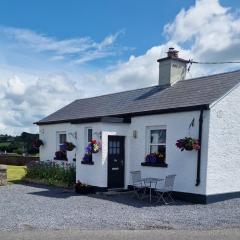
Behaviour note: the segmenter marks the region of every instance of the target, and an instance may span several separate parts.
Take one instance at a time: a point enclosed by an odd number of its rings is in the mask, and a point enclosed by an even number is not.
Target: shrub
[[[76,173],[75,166],[69,164],[65,167],[62,165],[52,162],[48,161],[50,162],[33,162],[28,165],[27,168],[26,178],[44,180],[45,183],[50,184],[57,184],[55,183],[62,184],[68,186],[73,186],[75,183],[76,177]]]

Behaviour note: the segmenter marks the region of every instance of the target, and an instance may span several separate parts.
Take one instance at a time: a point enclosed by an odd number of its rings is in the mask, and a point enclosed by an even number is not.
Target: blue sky
[[[180,50],[180,56],[187,59],[202,60],[239,60],[240,40],[240,0],[187,0],[183,1],[173,0],[166,1],[154,0],[123,0],[119,1],[107,0],[90,0],[86,1],[68,0],[35,1],[27,0],[1,0],[0,5],[0,72],[0,113],[2,117],[0,121],[0,133],[8,133],[17,134],[23,131],[37,132],[37,129],[32,123],[70,102],[76,98],[81,98],[157,84],[157,58],[164,57],[167,48],[173,46]],[[187,78],[240,68],[239,65],[217,67],[193,66]]]
[[[83,37],[88,36],[97,41],[101,41],[106,35],[115,33],[121,30],[125,30],[125,34],[119,38],[119,44],[134,48],[133,53],[138,55],[143,53],[149,48],[159,43],[164,40],[162,30],[165,24],[173,19],[182,7],[188,7],[194,4],[194,0],[185,0],[183,6],[182,1],[171,0],[163,2],[158,0],[143,1],[135,0],[123,0],[119,1],[105,0],[88,0],[83,1],[73,0],[68,1],[64,0],[43,0],[39,1],[23,0],[10,0],[4,1],[0,2],[0,13],[1,25],[19,28],[26,28],[61,39],[68,38]],[[129,53],[125,53],[122,57],[126,59]]]

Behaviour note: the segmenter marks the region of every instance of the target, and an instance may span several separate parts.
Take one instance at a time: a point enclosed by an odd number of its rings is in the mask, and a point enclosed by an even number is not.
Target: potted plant
[[[85,154],[82,160],[83,163],[92,163],[92,154],[90,153],[85,153]]]
[[[153,163],[151,164],[158,163],[163,163],[165,162],[164,155],[160,153],[151,153],[147,155],[146,154],[145,161],[147,163]]]
[[[33,141],[33,147],[38,148],[39,148],[39,147],[44,145],[43,141],[41,139],[37,139]]]
[[[65,151],[59,150],[61,151],[56,151],[55,154],[55,158],[53,159],[58,160],[67,160],[67,156]]]
[[[199,150],[200,148],[199,140],[198,139],[194,139],[190,137],[186,137],[182,139],[178,139],[176,143],[177,148],[178,148],[182,151],[187,150],[185,151]]]
[[[76,193],[85,194],[95,193],[94,189],[93,187],[86,184],[82,183],[78,180],[75,185],[75,191]]]

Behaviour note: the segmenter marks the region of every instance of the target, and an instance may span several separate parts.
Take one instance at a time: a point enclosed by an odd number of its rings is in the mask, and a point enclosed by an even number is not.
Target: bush
[[[72,186],[75,184],[76,178],[76,173],[75,166],[69,164],[65,167],[56,163],[52,162],[48,161],[50,162],[33,162],[28,165],[27,168],[26,178],[44,180],[45,183],[54,185],[55,184],[60,184],[68,186]]]

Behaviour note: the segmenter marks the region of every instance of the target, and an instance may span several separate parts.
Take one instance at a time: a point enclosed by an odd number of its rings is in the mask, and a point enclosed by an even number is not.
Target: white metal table
[[[149,201],[151,204],[152,200],[152,189],[155,189],[157,184],[157,182],[162,181],[165,179],[156,178],[149,177],[141,179],[144,181],[145,187],[148,187],[149,189]]]

